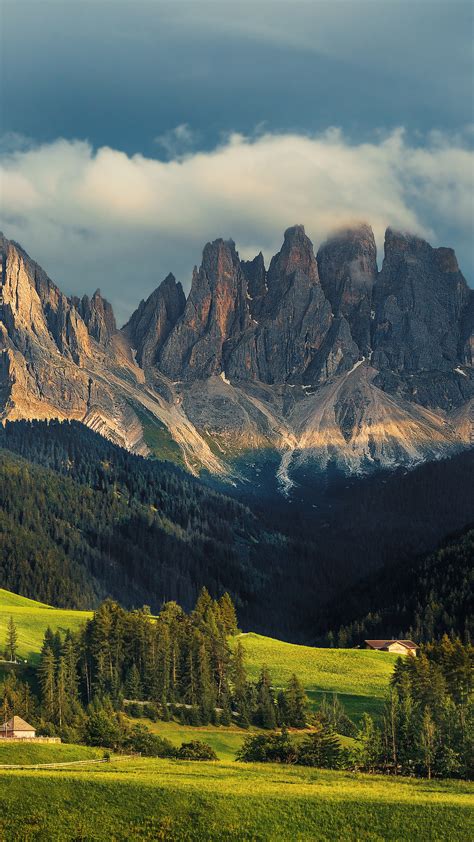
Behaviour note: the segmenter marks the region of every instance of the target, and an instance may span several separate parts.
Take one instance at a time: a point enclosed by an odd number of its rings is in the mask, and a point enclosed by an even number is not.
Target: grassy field
[[[159,721],[154,722],[146,718],[130,720],[135,724],[138,722],[145,725],[154,733],[169,740],[174,746],[178,746],[183,742],[198,740],[208,743],[214,750],[220,760],[232,761],[248,735],[254,733],[269,733],[267,732],[260,732],[258,728],[252,727],[247,730],[232,726],[192,726],[182,725],[174,721],[168,722]],[[339,738],[342,745],[347,747],[356,742],[350,738],[340,735]],[[304,737],[305,732],[292,731],[292,735],[297,739]]]
[[[18,632],[18,656],[33,663],[37,662],[45,631],[49,625],[54,631],[70,629],[75,631],[91,616],[91,612],[57,609],[42,603],[22,597],[0,588],[0,652],[4,648],[9,617],[12,615]]]
[[[275,687],[281,687],[286,685],[293,672],[297,674],[305,687],[309,697],[314,702],[318,701],[324,693],[337,692],[349,715],[357,719],[365,712],[377,714],[382,706],[397,655],[366,650],[346,649],[324,649],[295,645],[252,633],[238,635],[233,641],[240,640],[245,650],[245,663],[250,678],[256,679],[263,663],[270,669]]]
[[[0,740],[0,764],[22,764],[29,765],[93,759],[103,757],[103,750],[81,745],[45,743],[37,743],[29,744],[25,741]]]
[[[473,786],[463,782],[434,782],[387,778],[273,765],[225,763],[199,763],[136,758],[74,769],[0,771],[0,840],[13,840],[125,840],[292,840],[352,840],[356,842],[405,842],[416,838],[418,842],[463,842],[474,837],[472,805]]]

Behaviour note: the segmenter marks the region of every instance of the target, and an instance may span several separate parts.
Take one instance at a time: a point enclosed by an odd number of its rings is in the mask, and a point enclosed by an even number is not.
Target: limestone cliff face
[[[107,300],[103,298],[99,289],[94,294],[91,299],[85,294],[82,299],[73,298],[71,300],[84,322],[90,335],[100,343],[105,344],[116,333],[117,329],[115,318],[111,304]]]
[[[289,382],[298,383],[309,381],[316,383],[323,381],[328,375],[351,367],[358,358],[358,349],[352,340],[349,330],[335,326],[330,304],[320,284],[312,243],[306,235],[303,226],[294,226],[286,231],[281,251],[272,259],[266,278],[266,290],[260,301],[257,321],[253,320],[252,327],[232,350],[226,362],[226,373],[237,379],[251,378],[272,384]]]
[[[261,251],[252,261],[242,261],[241,265],[247,280],[249,307],[251,315],[256,319],[258,318],[263,300],[267,291],[265,262]]]
[[[376,367],[399,373],[413,374],[425,371],[451,371],[459,360],[459,352],[464,314],[469,304],[470,294],[466,281],[460,271],[453,250],[444,248],[433,249],[425,240],[408,234],[401,234],[388,228],[385,239],[385,255],[382,269],[376,283],[374,301],[375,319],[373,363]]]
[[[132,348],[136,350],[136,359],[143,368],[156,364],[163,346],[185,309],[186,299],[181,284],[177,282],[173,275],[169,274],[160,285],[149,297],[146,301],[142,301],[123,330],[124,335],[128,338]]]
[[[336,234],[320,247],[317,258],[302,225],[287,229],[282,246],[266,270],[262,255],[241,263],[233,242],[220,239],[206,245],[187,300],[172,274],[137,309],[125,327],[118,332],[110,304],[97,292],[90,298],[67,298],[20,246],[0,237],[0,418],[77,418],[120,444],[144,455],[153,447],[158,455],[177,453],[189,470],[235,475],[235,460],[248,452],[282,453],[276,475],[284,490],[292,486],[291,472],[304,466],[336,464],[348,472],[413,463],[471,445],[474,408],[474,292],[468,288],[451,249],[434,249],[420,238],[387,230],[382,270],[377,273],[374,237],[365,224]],[[251,477],[253,457],[249,457],[246,470]]]
[[[320,247],[317,254],[317,261],[322,288],[330,302],[335,316],[345,318],[349,325],[353,339],[363,356],[369,356],[371,341],[371,314],[373,289],[377,276],[376,247],[373,232],[370,226],[364,224],[339,232]]]
[[[201,379],[223,371],[224,346],[226,342],[231,341],[249,326],[250,320],[247,293],[247,283],[233,241],[218,239],[204,247],[202,264],[199,270],[194,270],[191,289],[183,315],[171,332],[160,355],[159,366],[162,372],[171,378],[188,380]]]

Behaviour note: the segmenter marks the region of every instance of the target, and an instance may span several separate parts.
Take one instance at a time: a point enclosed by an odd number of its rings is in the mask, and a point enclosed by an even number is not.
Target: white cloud
[[[174,128],[162,134],[155,137],[154,140],[158,147],[162,148],[169,158],[177,158],[189,153],[196,144],[199,139],[199,133],[193,130],[186,122],[178,125]]]
[[[2,224],[6,235],[19,241],[66,291],[79,294],[99,286],[115,304],[120,318],[126,318],[142,296],[148,294],[170,269],[188,287],[193,263],[198,262],[203,244],[211,238],[233,236],[243,257],[249,257],[262,248],[267,258],[279,248],[285,227],[302,222],[316,246],[333,228],[362,218],[373,225],[380,247],[386,225],[419,232],[438,244],[455,245],[467,261],[472,237],[473,153],[465,146],[462,137],[450,138],[437,133],[427,137],[425,146],[410,145],[401,129],[370,143],[352,144],[335,128],[318,136],[260,134],[250,139],[236,133],[211,152],[190,153],[167,162],[124,153],[107,147],[94,151],[87,142],[58,140],[51,144],[9,152],[1,156],[3,205]],[[442,242],[448,232],[451,240],[455,231],[454,241]]]

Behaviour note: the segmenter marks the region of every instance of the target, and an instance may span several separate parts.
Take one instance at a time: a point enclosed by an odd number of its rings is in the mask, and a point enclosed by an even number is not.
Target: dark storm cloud
[[[411,131],[435,128],[452,130],[470,121],[471,28],[469,3],[404,0],[332,0],[328,2],[202,2],[126,2],[97,0],[93,2],[6,0],[3,17],[4,131],[15,132],[43,141],[60,137],[88,139],[95,147],[108,145],[130,152],[157,153],[152,140],[185,123],[196,135],[202,148],[212,148],[225,131],[248,132],[264,121],[267,130],[313,132],[338,124],[356,140],[379,128],[390,129],[402,124]]]

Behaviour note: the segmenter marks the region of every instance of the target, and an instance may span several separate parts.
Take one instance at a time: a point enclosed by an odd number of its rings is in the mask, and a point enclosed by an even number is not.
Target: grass
[[[132,720],[134,724],[138,723],[146,725],[153,733],[169,740],[175,746],[179,746],[183,742],[194,740],[205,742],[213,748],[220,760],[234,761],[236,754],[250,730],[254,731],[258,729],[245,730],[234,726],[191,726],[183,725],[174,721],[166,722],[160,721],[154,722],[146,718]]]
[[[59,762],[80,761],[102,757],[103,750],[81,745],[44,743],[33,743],[29,744],[25,741],[0,740],[0,764],[23,764],[28,765]]]
[[[148,718],[132,719],[133,724],[142,723],[154,733],[169,740],[175,746],[179,746],[183,742],[187,742],[191,740],[198,740],[209,744],[214,750],[219,760],[234,761],[236,754],[249,734],[262,733],[269,733],[256,728],[242,729],[235,726],[193,726],[183,725],[174,721],[166,722],[160,721],[154,722]],[[348,747],[356,743],[352,738],[339,735],[341,745]],[[290,729],[292,737],[297,740],[305,738],[306,731],[298,731]]]
[[[51,606],[22,597],[0,588],[0,651],[3,650],[6,638],[7,626],[10,615],[14,620],[18,634],[18,656],[32,663],[37,663],[42,644],[44,633],[49,625],[54,630],[64,631],[68,628],[75,631],[88,619],[92,616],[92,612],[52,608]]]
[[[420,842],[460,842],[474,837],[472,805],[473,785],[464,782],[399,779],[272,765],[227,763],[202,763],[135,758],[125,761],[73,769],[0,771],[0,840],[96,840],[189,840],[293,840],[373,842],[404,842],[410,838]]]
[[[285,687],[294,672],[303,683],[311,701],[316,704],[324,693],[336,692],[351,717],[358,719],[364,711],[375,714],[380,711],[397,656],[389,653],[352,649],[326,649],[295,645],[252,633],[247,633],[235,637],[233,642],[240,641],[245,649],[245,661],[248,674],[251,679],[256,679],[263,663],[269,668],[275,687]]]
[[[143,407],[140,407],[133,402],[132,406],[140,421],[143,429],[143,437],[146,444],[154,456],[162,460],[168,461],[181,467],[185,467],[183,453],[179,445],[174,441],[165,425],[155,416]]]

